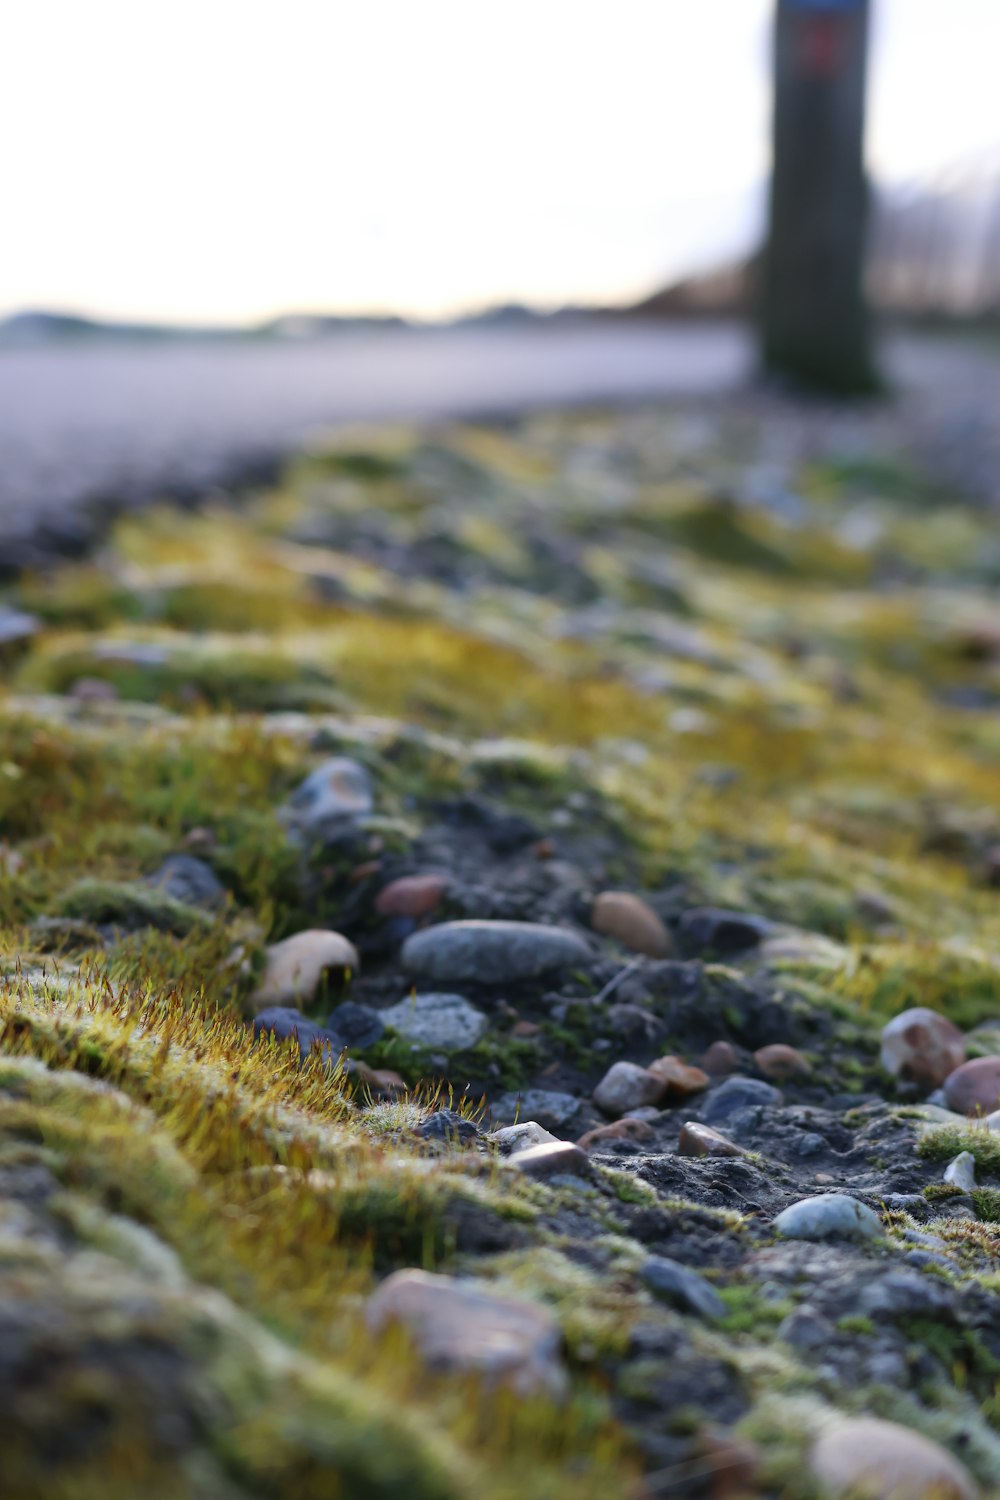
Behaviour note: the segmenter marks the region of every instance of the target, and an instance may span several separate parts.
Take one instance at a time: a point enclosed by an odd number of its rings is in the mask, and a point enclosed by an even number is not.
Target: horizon
[[[770,0],[705,0],[695,9],[653,0],[626,0],[615,9],[553,0],[540,17],[526,0],[512,0],[495,26],[454,0],[431,0],[418,17],[398,0],[376,0],[361,13],[292,0],[277,26],[266,9],[220,0],[207,15],[191,0],[137,11],[122,0],[97,0],[84,14],[66,0],[43,0],[6,23],[13,56],[22,57],[0,105],[8,136],[31,142],[13,161],[0,317],[36,309],[104,321],[239,328],[286,316],[402,317],[415,322],[445,322],[516,302],[542,314],[564,306],[627,305],[687,275],[698,274],[749,252],[761,237],[768,156]],[[924,182],[999,145],[990,102],[989,61],[1000,47],[1000,9],[990,0],[954,0],[942,22],[940,0],[876,0],[870,85],[868,164],[879,184]]]

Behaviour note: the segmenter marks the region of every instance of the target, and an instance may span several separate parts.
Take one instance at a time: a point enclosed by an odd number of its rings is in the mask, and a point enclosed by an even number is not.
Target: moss
[[[211,920],[202,912],[170,897],[157,889],[90,879],[77,882],[64,893],[59,904],[59,913],[64,916],[97,925],[105,924],[129,930],[148,927],[182,937],[199,930],[208,931]]]
[[[873,1322],[868,1316],[848,1314],[838,1318],[836,1326],[839,1332],[867,1336],[872,1336],[877,1331]]]
[[[1000,1138],[992,1133],[985,1127],[971,1123],[967,1126],[946,1125],[933,1127],[923,1132],[918,1143],[918,1152],[925,1158],[936,1161],[949,1160],[964,1151],[970,1152],[975,1160],[977,1169],[989,1173],[1000,1173]]]

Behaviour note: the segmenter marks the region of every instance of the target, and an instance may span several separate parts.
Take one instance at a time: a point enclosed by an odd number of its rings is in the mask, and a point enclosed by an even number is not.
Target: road
[[[324,428],[357,421],[459,417],[552,404],[719,395],[745,387],[754,364],[748,331],[734,325],[669,325],[597,320],[569,325],[474,327],[346,333],[308,342],[125,344],[97,340],[27,349],[0,349],[0,565],[30,536],[47,532],[49,545],[71,544],[88,511],[121,508],[166,493],[196,493],[292,452]],[[970,405],[986,413],[978,423],[996,426],[999,360],[955,350],[934,341],[909,340],[893,346],[893,373],[909,389],[948,408],[968,429]]]

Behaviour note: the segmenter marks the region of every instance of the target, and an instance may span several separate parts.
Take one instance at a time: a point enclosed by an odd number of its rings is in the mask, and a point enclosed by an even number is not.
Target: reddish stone
[[[681,1129],[678,1140],[678,1154],[687,1157],[714,1156],[739,1157],[748,1154],[720,1133],[710,1127],[693,1122],[686,1122]]]
[[[647,1070],[663,1082],[665,1088],[664,1099],[671,1101],[682,1101],[706,1089],[710,1081],[708,1075],[700,1068],[686,1064],[677,1056],[664,1056],[650,1064]]]
[[[670,934],[658,916],[646,902],[633,894],[624,892],[603,892],[596,897],[592,909],[592,924],[596,931],[614,938],[632,951],[657,959],[668,958],[674,950]]]
[[[949,1075],[943,1087],[948,1107],[955,1112],[971,1116],[988,1115],[1000,1106],[1000,1057],[982,1057],[964,1063]]]
[[[538,1024],[527,1020],[518,1020],[511,1030],[511,1035],[519,1038],[528,1039],[533,1038],[540,1034],[541,1028]]]
[[[792,1078],[808,1076],[812,1071],[811,1064],[798,1050],[787,1045],[778,1043],[759,1048],[753,1055],[758,1067],[767,1077],[780,1081]]]
[[[740,1065],[736,1051],[728,1041],[718,1040],[710,1045],[701,1059],[701,1065],[704,1071],[713,1077],[725,1076],[738,1070]]]
[[[586,1150],[605,1141],[617,1139],[627,1139],[639,1141],[651,1139],[653,1135],[652,1127],[644,1121],[630,1118],[623,1118],[607,1125],[597,1127],[584,1134],[575,1144]]]
[[[881,1039],[881,1064],[891,1075],[919,1083],[929,1088],[940,1086],[964,1061],[966,1049],[962,1033],[945,1017],[925,1007],[917,1007],[906,1010],[892,1019],[883,1029]]]
[[[535,843],[533,847],[533,852],[536,858],[540,860],[548,860],[555,856],[556,851],[554,842],[549,838],[543,838]]]
[[[375,909],[379,915],[417,918],[427,915],[436,908],[449,884],[449,877],[442,875],[426,874],[398,878],[386,885],[376,898]]]

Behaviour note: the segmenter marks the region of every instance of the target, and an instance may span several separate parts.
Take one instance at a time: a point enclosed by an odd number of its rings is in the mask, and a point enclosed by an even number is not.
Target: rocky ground
[[[710,407],[544,415],[487,427],[358,433],[296,464],[270,489],[123,519],[86,559],[11,580],[0,602],[0,1022],[0,1475],[10,1500],[400,1496],[431,1500],[614,1497],[986,1497],[1000,1489],[1000,833],[1000,541],[993,520],[920,471],[891,420],[718,402]]]

